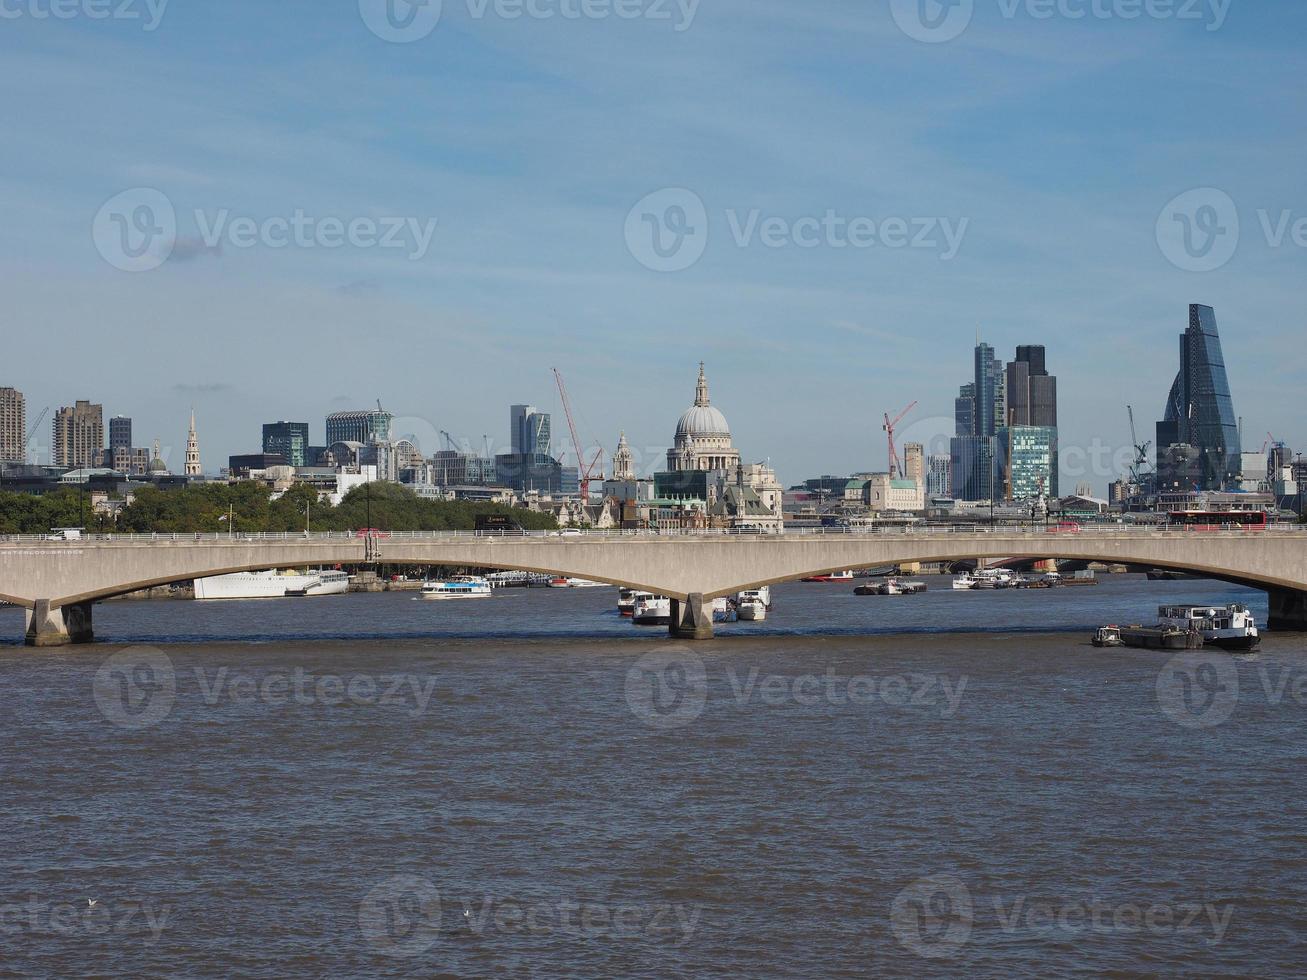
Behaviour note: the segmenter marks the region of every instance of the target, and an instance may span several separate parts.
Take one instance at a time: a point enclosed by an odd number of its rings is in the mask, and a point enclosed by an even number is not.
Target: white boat
[[[977,579],[969,573],[965,573],[954,577],[952,586],[954,590],[971,590],[975,588]]]
[[[732,608],[731,601],[726,597],[719,597],[711,601],[711,614],[714,622],[727,622],[731,620],[732,616]]]
[[[770,587],[764,586],[758,589],[742,591],[736,596],[736,615],[739,620],[759,622],[765,620],[771,607],[771,596]]]
[[[1016,575],[1008,569],[977,569],[974,575],[974,589],[1002,589],[1012,587],[1016,581]]]
[[[1159,627],[1174,627],[1185,630],[1195,630],[1201,634],[1205,643],[1229,650],[1252,650],[1260,644],[1260,636],[1253,613],[1241,604],[1233,603],[1222,607],[1195,605],[1167,605],[1159,607]]]
[[[297,587],[293,588],[287,587],[286,596],[315,596],[344,594],[348,592],[349,580],[349,574],[339,570],[321,570],[311,574],[310,579],[305,585],[302,591]]]
[[[549,580],[549,587],[556,589],[587,588],[605,587],[604,583],[572,577],[556,577]]]
[[[618,609],[619,614],[624,617],[632,617],[636,603],[639,599],[653,597],[652,593],[623,587],[619,588]]]
[[[637,625],[665,625],[671,622],[671,598],[664,596],[646,594],[635,600],[632,616],[633,622]]]
[[[424,583],[421,598],[425,600],[435,600],[491,597],[492,588],[488,580],[479,576],[461,575],[442,581],[432,581]]]
[[[333,570],[306,572],[275,570],[231,573],[224,575],[199,578],[194,581],[194,595],[197,600],[210,600],[276,598],[295,596],[338,594],[348,591],[348,577],[346,573]]]

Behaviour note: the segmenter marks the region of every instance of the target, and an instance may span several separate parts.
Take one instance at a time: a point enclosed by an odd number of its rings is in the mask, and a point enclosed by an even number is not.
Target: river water
[[[21,614],[0,608],[0,673],[4,683],[0,799],[6,830],[0,894],[0,975],[795,976],[1301,975],[1307,922],[1303,775],[1307,754],[1307,637],[1271,634],[1254,657],[1092,649],[1088,631],[1105,622],[1149,620],[1163,601],[1246,601],[1265,619],[1265,596],[1214,582],[1151,583],[1122,575],[1091,589],[955,594],[933,577],[926,596],[854,598],[849,585],[783,585],[768,623],[721,625],[718,640],[686,646],[616,617],[613,590],[510,591],[481,602],[421,602],[404,593],[251,602],[121,601],[95,608],[96,645],[39,652],[19,646]]]

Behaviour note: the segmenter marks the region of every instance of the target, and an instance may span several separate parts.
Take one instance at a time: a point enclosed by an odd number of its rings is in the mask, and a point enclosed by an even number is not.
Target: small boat
[[[731,622],[736,618],[735,610],[729,598],[725,597],[718,597],[712,601],[711,608],[712,618],[715,623]]]
[[[854,590],[855,594],[863,596],[878,595],[911,595],[927,592],[927,587],[925,583],[917,581],[907,581],[895,578],[891,578],[878,585],[860,586]]]
[[[955,590],[971,590],[975,588],[977,579],[969,573],[954,577],[952,587]]]
[[[1124,646],[1119,626],[1112,625],[1100,627],[1095,633],[1091,641],[1094,647],[1103,648],[1119,647]]]
[[[574,577],[555,577],[550,580],[548,584],[549,588],[560,589],[604,587],[604,583],[601,583]]]
[[[852,569],[824,574],[806,577],[800,580],[805,583],[823,583],[853,581],[854,575]]]
[[[426,600],[435,600],[491,597],[492,588],[488,580],[479,576],[461,575],[442,581],[432,581],[424,583],[420,598]]]
[[[736,599],[736,608],[737,618],[742,621],[760,622],[765,620],[771,605],[770,588],[765,586],[756,590],[750,590],[739,593]]]
[[[1245,605],[1233,603],[1225,606],[1193,605],[1167,605],[1159,607],[1159,626],[1168,626],[1180,629],[1195,630],[1201,634],[1205,643],[1227,650],[1246,651],[1254,649],[1260,645],[1260,635],[1254,615]]]
[[[671,621],[671,598],[664,596],[648,594],[643,594],[635,600],[632,615],[633,622],[637,625],[668,625]]]

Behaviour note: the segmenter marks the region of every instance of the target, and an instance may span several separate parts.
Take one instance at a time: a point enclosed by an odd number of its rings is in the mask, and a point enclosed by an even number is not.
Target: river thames
[[[1151,621],[1162,602],[1247,602],[1264,622],[1266,596],[1220,583],[1108,576],[1095,588],[955,594],[933,576],[925,596],[855,598],[848,583],[782,585],[767,623],[719,625],[717,640],[685,645],[617,617],[614,589],[509,591],[479,602],[423,602],[401,593],[248,602],[118,601],[96,607],[97,644],[40,651],[21,647],[21,612],[0,608],[0,665],[6,691],[0,783],[8,834],[0,903],[0,974],[517,976],[1190,975],[1300,975],[1307,927],[1307,836],[1301,780],[1307,758],[1307,636],[1270,633],[1255,656],[1092,649],[1088,634],[1104,622]]]

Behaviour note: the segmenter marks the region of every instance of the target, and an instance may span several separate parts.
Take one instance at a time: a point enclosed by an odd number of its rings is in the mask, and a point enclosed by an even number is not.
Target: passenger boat
[[[978,569],[974,575],[974,589],[982,590],[989,589],[1003,589],[1011,587],[1015,584],[1016,578],[1014,573],[1006,569]]]
[[[955,590],[970,590],[974,589],[977,580],[969,572],[959,576],[955,576],[951,587]]]
[[[911,595],[927,592],[927,587],[925,583],[917,581],[907,581],[889,577],[885,582],[875,585],[860,586],[854,590],[855,594],[863,596],[878,595]]]
[[[852,581],[854,577],[853,570],[845,570],[836,572],[806,577],[800,581],[807,583],[824,583]]]
[[[668,625],[671,621],[671,598],[664,596],[648,594],[643,594],[635,600],[632,615],[633,622],[637,625]]]
[[[603,587],[605,583],[601,583],[574,577],[555,577],[550,580],[548,584],[550,588],[559,589],[586,588]]]
[[[286,597],[299,596],[314,596],[344,594],[348,592],[349,577],[347,573],[339,570],[323,570],[309,574],[309,581],[305,582],[301,588],[298,584],[294,587],[288,586],[285,593]]]
[[[1244,604],[1232,603],[1225,606],[1195,605],[1165,605],[1159,607],[1159,626],[1169,626],[1174,628],[1195,630],[1201,634],[1205,643],[1227,650],[1245,651],[1254,649],[1260,645],[1260,636],[1253,613]]]
[[[243,572],[199,578],[194,581],[194,597],[199,600],[245,599],[336,594],[348,592],[348,574],[336,570],[310,571],[274,570]]]
[[[428,600],[478,598],[491,597],[492,588],[488,580],[479,576],[461,575],[442,581],[431,581],[424,583],[421,594],[421,599]]]
[[[765,586],[756,590],[749,590],[739,593],[736,599],[736,608],[737,618],[742,621],[760,622],[765,620],[771,605],[770,587]]]
[[[641,598],[652,597],[652,593],[623,587],[619,589],[618,608],[619,614],[624,617],[629,617],[633,616],[636,601]]]

